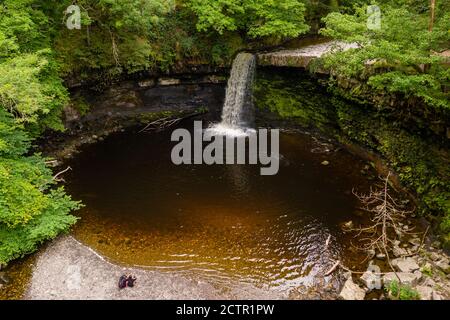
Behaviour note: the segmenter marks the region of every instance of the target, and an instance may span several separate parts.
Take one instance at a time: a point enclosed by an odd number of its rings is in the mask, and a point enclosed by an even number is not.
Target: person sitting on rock
[[[119,284],[118,282],[119,288],[119,289],[123,289],[123,288],[127,287],[127,279],[128,279],[126,275],[122,275],[119,279]]]
[[[127,282],[126,282],[128,287],[134,287],[134,283],[137,279],[137,278],[131,275],[130,274],[127,278]]]

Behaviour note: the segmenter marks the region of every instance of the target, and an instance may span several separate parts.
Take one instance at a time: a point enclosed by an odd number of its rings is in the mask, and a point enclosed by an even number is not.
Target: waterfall
[[[245,128],[252,127],[254,123],[254,109],[252,97],[252,88],[256,65],[256,59],[254,55],[249,53],[239,53],[234,60],[226,91],[226,97],[222,113],[222,120],[220,125],[224,127],[235,128]]]

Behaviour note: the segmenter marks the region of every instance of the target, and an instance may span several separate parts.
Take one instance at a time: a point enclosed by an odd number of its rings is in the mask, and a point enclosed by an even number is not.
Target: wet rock
[[[213,83],[215,84],[222,83],[226,82],[226,78],[221,76],[213,75],[208,75],[203,78],[203,82],[208,83]]]
[[[158,85],[163,86],[177,85],[181,83],[180,79],[170,78],[162,78],[158,79]]]
[[[359,46],[354,43],[351,44],[335,41],[312,45],[297,49],[291,50],[281,50],[276,52],[262,53],[257,56],[259,65],[268,66],[285,66],[306,68],[314,60],[329,52],[336,50],[343,51],[353,48],[357,48]],[[324,70],[318,72],[325,72]]]
[[[381,260],[385,260],[386,258],[386,254],[382,253],[378,253],[376,256],[377,259]]]
[[[417,270],[420,268],[415,259],[414,259],[410,257],[405,257],[407,258],[398,258],[391,261],[392,264],[398,271],[407,273],[409,272],[413,272]]]
[[[340,298],[346,300],[363,300],[365,296],[366,293],[364,289],[360,288],[358,285],[353,282],[351,278],[350,278],[348,279],[347,279],[339,295]]]
[[[142,88],[147,88],[152,87],[156,85],[156,83],[154,79],[150,79],[146,80],[143,80],[138,82],[138,86]]]
[[[432,300],[433,296],[434,290],[427,286],[418,286],[415,288],[419,295],[421,300]]]
[[[414,286],[417,284],[421,277],[421,272],[420,274],[412,273],[398,272],[396,273],[392,272],[388,272],[390,273],[386,273],[383,277],[383,282],[385,286],[389,286],[389,284],[393,281],[401,282],[404,285]]]

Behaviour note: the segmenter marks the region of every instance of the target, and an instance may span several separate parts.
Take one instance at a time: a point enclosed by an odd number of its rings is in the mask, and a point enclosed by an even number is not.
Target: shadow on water
[[[236,284],[243,283],[270,290],[276,295],[302,285],[311,286],[323,279],[323,275],[333,264],[328,258],[344,260],[355,268],[365,258],[351,250],[350,239],[338,227],[343,221],[360,219],[355,213],[358,205],[351,191],[353,187],[364,192],[368,187],[368,180],[359,173],[365,164],[345,151],[331,147],[331,152],[320,152],[322,145],[314,136],[299,132],[281,132],[280,137],[281,163],[279,173],[274,176],[260,176],[260,165],[173,165],[170,158],[171,148],[176,144],[170,141],[171,130],[147,133],[132,131],[116,134],[97,144],[85,147],[82,153],[69,163],[73,170],[68,178],[68,189],[75,199],[81,199],[87,206],[78,213],[81,219],[73,231],[76,237],[118,263],[174,272],[186,272],[217,284],[223,288]],[[337,279],[331,276],[324,279],[331,285],[337,285]],[[324,245],[330,234],[332,240],[328,251],[324,251]],[[191,120],[179,125],[188,129],[194,127]],[[326,160],[330,165],[322,164]]]

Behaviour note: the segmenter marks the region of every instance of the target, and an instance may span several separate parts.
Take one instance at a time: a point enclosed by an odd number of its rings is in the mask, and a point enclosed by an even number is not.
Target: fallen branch
[[[64,181],[63,179],[59,179],[58,177],[66,172],[70,170],[72,170],[72,169],[69,165],[66,169],[59,172],[55,175],[53,176],[53,180],[57,182]]]
[[[144,128],[139,131],[139,133],[145,132],[153,130],[159,130],[168,128],[177,124],[181,121],[190,118],[203,114],[203,112],[196,112],[181,117],[175,118],[174,118],[170,116],[158,119],[151,122],[147,124]]]
[[[329,235],[325,243],[325,246],[324,251],[326,251],[327,250],[331,239],[331,235]]]
[[[328,276],[335,271],[340,264],[340,262],[341,261],[337,260],[334,265],[333,265],[331,269],[324,274],[324,276]]]

